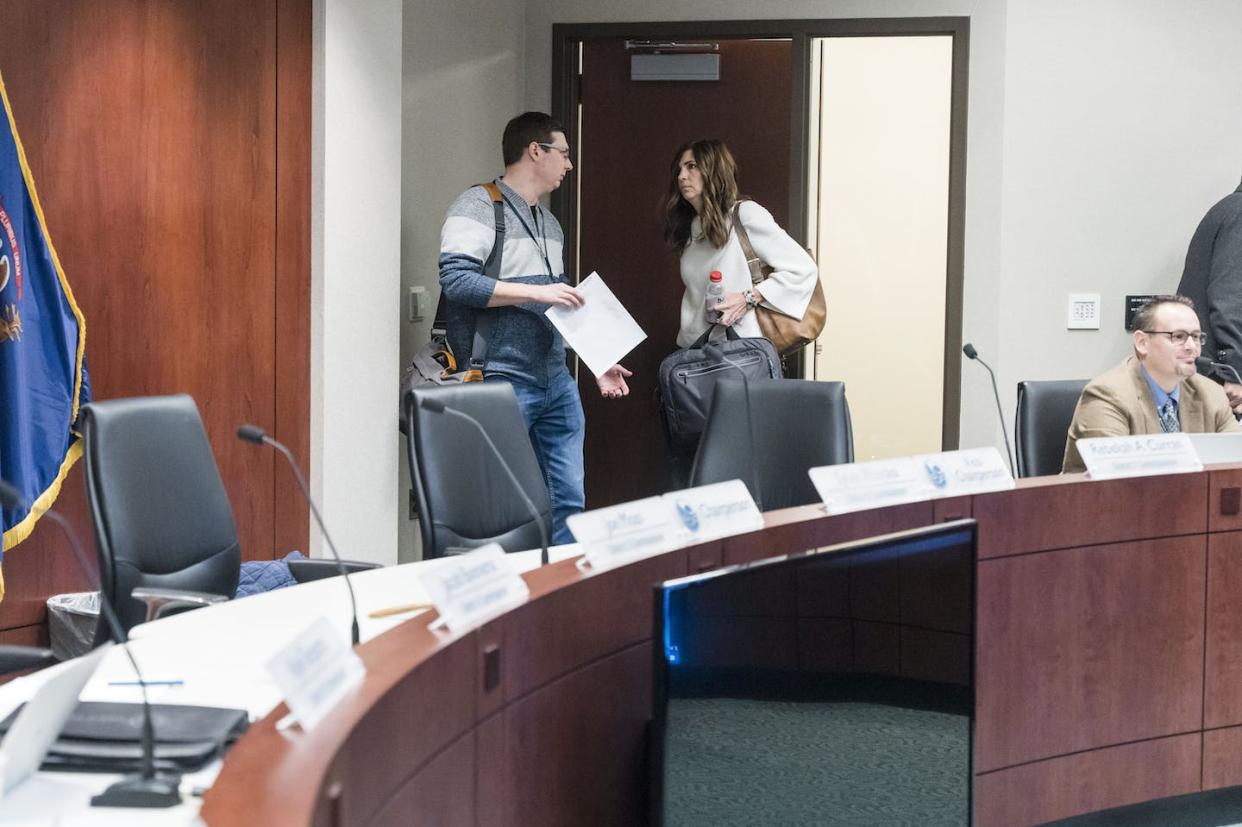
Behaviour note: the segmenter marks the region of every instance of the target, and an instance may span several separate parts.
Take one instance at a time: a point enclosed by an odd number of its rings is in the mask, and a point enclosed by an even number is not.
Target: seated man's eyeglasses
[[[1201,347],[1206,343],[1206,334],[1201,331],[1192,331],[1178,330],[1172,331],[1150,330],[1145,330],[1141,332],[1151,335],[1164,335],[1168,337],[1173,344],[1179,346],[1191,339]]]
[[[554,150],[561,153],[567,160],[570,156],[570,149],[567,147],[562,147],[547,143],[537,142],[539,146],[547,150]]]

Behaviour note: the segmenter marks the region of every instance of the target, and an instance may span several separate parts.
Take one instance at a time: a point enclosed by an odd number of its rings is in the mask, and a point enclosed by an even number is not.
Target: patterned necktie
[[[1166,401],[1159,411],[1162,432],[1167,433],[1174,433],[1180,431],[1180,425],[1175,401],[1171,398]]]

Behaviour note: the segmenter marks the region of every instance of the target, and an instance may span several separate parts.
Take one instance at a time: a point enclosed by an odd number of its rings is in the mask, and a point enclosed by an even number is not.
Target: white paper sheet
[[[586,298],[584,306],[577,308],[552,307],[545,313],[568,344],[579,356],[596,378],[620,361],[647,336],[597,273],[593,272],[577,286]]]

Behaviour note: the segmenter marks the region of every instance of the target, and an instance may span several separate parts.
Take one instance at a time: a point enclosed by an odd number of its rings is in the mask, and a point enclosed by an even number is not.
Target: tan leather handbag
[[[762,334],[771,341],[782,356],[797,350],[815,340],[822,332],[826,323],[826,302],[818,273],[810,301],[802,318],[795,318],[761,305],[756,306],[754,311]],[[752,285],[757,285],[771,274],[773,268],[762,262],[755,253],[738,212],[740,201],[734,206],[733,223],[751,275]]]

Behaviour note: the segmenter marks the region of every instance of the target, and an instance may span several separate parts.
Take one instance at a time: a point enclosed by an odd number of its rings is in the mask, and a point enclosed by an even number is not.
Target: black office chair
[[[1018,383],[1017,407],[1015,426],[1017,469],[1019,477],[1031,477],[1057,474],[1061,471],[1069,426],[1078,401],[1088,380],[1025,381]]]
[[[843,383],[788,379],[750,380],[750,421],[747,414],[746,387],[742,382],[723,378],[716,386],[705,429],[698,448],[690,478],[691,487],[737,478],[745,482],[762,512],[820,501],[807,473],[810,468],[854,461],[851,421]]]
[[[82,408],[86,485],[99,556],[103,598],[114,608],[124,630],[167,613],[232,599],[237,587],[241,561],[240,543],[231,507],[196,405],[189,395],[128,398],[92,403]],[[327,560],[306,561],[300,581],[336,574],[335,563]],[[99,624],[96,643],[109,638],[105,624]],[[350,570],[373,568],[375,564],[350,562]]]
[[[418,512],[425,559],[497,542],[508,552],[540,547],[540,535],[538,526],[479,432],[468,423],[448,411],[438,412],[422,407],[423,400],[430,399],[476,418],[491,437],[548,528],[551,524],[551,507],[546,485],[529,438],[528,430],[512,388],[507,383],[486,383],[419,388],[406,393],[403,403],[408,458]]]

